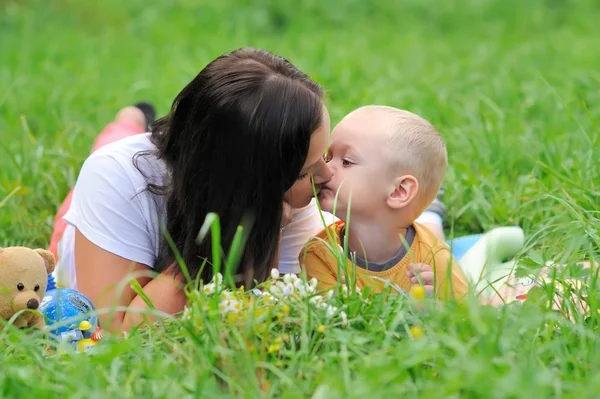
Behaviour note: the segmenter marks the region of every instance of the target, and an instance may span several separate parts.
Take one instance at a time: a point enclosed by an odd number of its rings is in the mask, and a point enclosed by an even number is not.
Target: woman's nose
[[[313,175],[314,180],[316,184],[320,184],[327,183],[332,177],[332,172],[327,163],[323,160],[322,159],[319,163],[318,168],[318,172]]]

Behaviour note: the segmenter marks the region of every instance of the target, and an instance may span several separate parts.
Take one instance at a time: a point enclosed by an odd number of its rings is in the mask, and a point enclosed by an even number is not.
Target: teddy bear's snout
[[[23,310],[29,309],[31,310],[35,310],[39,308],[40,302],[39,298],[37,296],[33,291],[29,292],[23,291],[16,295],[12,301],[12,305],[13,311],[17,312]]]
[[[39,306],[39,301],[36,299],[30,299],[27,303],[27,308],[30,309],[34,310],[38,308]]]

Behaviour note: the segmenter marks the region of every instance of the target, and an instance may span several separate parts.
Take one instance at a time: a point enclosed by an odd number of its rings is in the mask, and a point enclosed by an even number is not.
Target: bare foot
[[[133,123],[139,126],[143,129],[146,129],[146,118],[143,112],[139,108],[132,106],[127,106],[129,107],[122,108],[117,114],[115,118],[115,122],[124,122]]]

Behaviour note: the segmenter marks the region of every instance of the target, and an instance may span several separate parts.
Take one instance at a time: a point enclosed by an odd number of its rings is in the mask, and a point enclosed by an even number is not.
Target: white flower
[[[289,273],[284,275],[283,280],[285,284],[290,284],[292,281],[291,273],[290,275]]]
[[[206,295],[211,295],[215,293],[215,291],[216,287],[214,283],[208,283],[210,284],[206,284],[203,288],[203,290]]]
[[[234,297],[233,293],[231,291],[227,290],[220,292],[220,295],[223,300],[233,299]]]
[[[347,314],[343,311],[341,311],[340,314],[340,316],[342,320],[342,324],[343,326],[347,326],[348,324]]]
[[[318,284],[318,280],[317,279],[313,277],[309,282],[309,286],[313,288],[313,289],[316,288],[317,284]]]
[[[291,284],[287,284],[283,290],[283,296],[288,297],[292,295],[293,295],[294,291],[294,286]]]
[[[262,295],[264,299],[268,302],[277,302],[278,300],[273,296],[269,293],[267,292],[263,292]]]
[[[269,289],[270,293],[276,297],[280,297],[282,295],[282,291],[280,287],[277,285],[272,285]]]
[[[322,303],[323,303],[323,297],[319,295],[316,295],[309,299],[309,303],[313,304],[314,305],[318,305]]]
[[[294,288],[298,291],[298,292],[301,297],[303,297],[306,292],[306,286],[302,280],[298,279],[293,283]]]
[[[271,271],[271,278],[275,280],[279,278],[280,274],[278,269],[273,268]]]
[[[213,278],[212,284],[213,282],[218,290],[219,289],[222,287],[223,277],[221,273],[217,273]]]
[[[241,302],[235,299],[226,299],[221,301],[219,305],[219,309],[221,312],[223,316],[224,316],[230,312],[237,313],[241,312],[242,308],[242,306]]]
[[[329,300],[334,296],[334,290],[330,290],[326,295],[326,299]]]
[[[328,307],[327,305],[326,318],[332,318],[337,310],[337,308],[329,305]]]
[[[182,319],[187,320],[191,318],[191,308],[185,305],[182,317]]]

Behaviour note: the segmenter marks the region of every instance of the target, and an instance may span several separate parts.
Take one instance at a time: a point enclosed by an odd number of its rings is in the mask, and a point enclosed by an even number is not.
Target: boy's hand
[[[434,274],[433,270],[431,266],[423,263],[418,263],[414,264],[409,264],[406,274],[409,279],[411,283],[411,287],[414,285],[419,285],[419,278],[428,296],[429,295],[433,295],[434,289],[433,285],[434,281]]]

